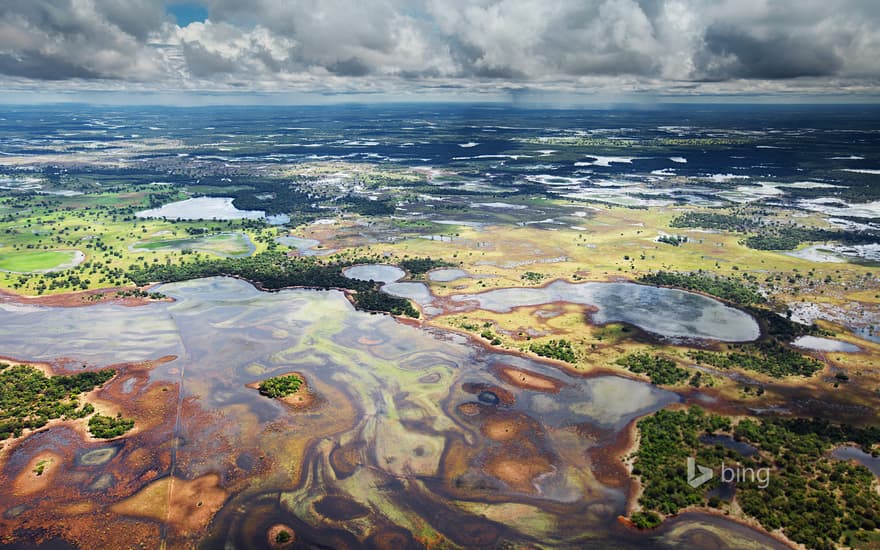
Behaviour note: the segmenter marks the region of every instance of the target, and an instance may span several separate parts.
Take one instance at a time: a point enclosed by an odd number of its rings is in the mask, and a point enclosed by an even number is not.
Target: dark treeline
[[[233,197],[233,205],[240,210],[260,210],[265,211],[267,215],[284,214],[295,212],[320,212],[315,199],[307,193],[301,191],[286,181],[270,179],[248,179],[248,188],[231,186],[225,182],[211,182],[217,185],[225,186],[226,188],[206,193],[207,196]],[[272,198],[260,198],[269,196]]]
[[[767,300],[758,291],[757,286],[747,284],[739,280],[703,273],[684,273],[661,271],[641,275],[637,281],[658,286],[666,286],[703,292],[723,299],[739,305],[764,304]]]
[[[753,217],[736,214],[727,214],[711,212],[687,212],[672,219],[669,225],[674,228],[699,228],[721,230],[745,233],[750,231],[759,225],[759,221]]]
[[[808,377],[823,369],[823,364],[813,358],[804,356],[774,341],[768,341],[755,344],[743,344],[737,347],[742,351],[736,351],[721,353],[699,350],[688,352],[688,356],[697,362],[710,365],[721,369],[738,368],[763,373],[776,378],[798,375]]]
[[[203,180],[201,184],[217,186],[216,190],[205,192],[207,196],[232,197],[234,207],[243,210],[263,210],[269,215],[280,214],[314,215],[327,212],[326,207],[334,207],[363,215],[389,215],[394,213],[396,206],[391,200],[374,200],[360,195],[350,194],[338,199],[326,199],[303,190],[299,184],[284,180],[270,179],[248,179],[247,187],[234,186],[218,177],[211,180]]]
[[[847,245],[871,244],[880,241],[880,236],[870,232],[836,230],[801,226],[793,223],[770,222],[765,219],[766,212],[756,212],[752,214],[737,213],[729,214],[709,212],[688,212],[671,219],[670,226],[676,228],[700,228],[720,230],[742,233],[755,233],[745,237],[742,242],[747,247],[760,250],[793,250],[802,243],[832,241]]]
[[[767,337],[778,342],[789,342],[797,337],[805,335],[828,336],[830,333],[814,324],[810,325],[805,325],[794,321],[775,312],[763,307],[753,306],[744,306],[743,309],[755,317],[764,330]]]
[[[441,260],[437,260],[430,258],[405,258],[405,259],[398,261],[397,264],[400,268],[404,269],[412,275],[422,275],[433,269],[445,267],[453,267],[457,264],[455,264]]]
[[[790,227],[747,237],[743,242],[750,248],[761,250],[792,250],[798,247],[803,242],[817,242],[834,241],[846,245],[872,244],[880,241],[880,236],[868,233],[849,231],[841,231],[815,228],[795,227]]]
[[[305,287],[321,289],[335,288],[355,291],[351,298],[358,309],[419,317],[419,313],[408,300],[391,296],[380,291],[377,283],[346,278],[342,272],[346,267],[362,263],[369,263],[371,259],[361,258],[322,260],[315,257],[289,257],[280,251],[266,251],[250,257],[215,259],[198,259],[177,264],[162,265],[145,263],[131,268],[127,274],[128,278],[140,286],[155,282],[171,282],[217,276],[231,276],[245,279],[266,290],[275,290],[291,287]]]
[[[345,210],[351,212],[366,216],[371,215],[378,216],[394,214],[396,206],[393,202],[384,200],[374,200],[364,197],[350,195],[340,200],[340,204]]]

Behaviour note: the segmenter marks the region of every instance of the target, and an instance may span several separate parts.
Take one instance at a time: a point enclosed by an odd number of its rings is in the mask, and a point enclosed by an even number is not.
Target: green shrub
[[[294,374],[270,378],[260,383],[258,387],[259,392],[264,395],[271,398],[278,398],[287,396],[297,392],[303,384],[303,379]]]

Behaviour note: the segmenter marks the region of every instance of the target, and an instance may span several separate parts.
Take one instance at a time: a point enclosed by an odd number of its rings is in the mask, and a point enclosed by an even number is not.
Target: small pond
[[[868,453],[857,447],[849,446],[841,446],[834,449],[831,454],[831,457],[842,460],[855,460],[862,465],[868,468],[876,476],[880,477],[880,456],[876,457]]]
[[[450,282],[462,278],[469,277],[469,273],[461,269],[449,268],[437,269],[428,273],[428,279],[435,282]]]
[[[732,437],[725,435],[705,435],[705,434],[699,437],[700,442],[710,445],[720,445],[726,448],[734,451],[745,457],[753,456],[757,453],[757,449],[753,446],[747,443],[733,439]]]
[[[347,268],[342,272],[344,276],[351,279],[384,283],[392,283],[403,278],[406,274],[403,270],[395,266],[378,264],[367,264],[354,266]]]
[[[850,343],[827,338],[811,336],[801,336],[792,342],[792,345],[799,348],[817,351],[854,353],[860,351],[859,347]]]

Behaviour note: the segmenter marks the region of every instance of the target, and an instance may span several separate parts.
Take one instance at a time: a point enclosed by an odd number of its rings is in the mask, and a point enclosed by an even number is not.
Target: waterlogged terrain
[[[559,281],[539,289],[519,289],[497,290],[473,296],[459,296],[452,299],[461,302],[476,300],[480,308],[500,312],[508,311],[512,308],[556,302],[568,302],[599,308],[591,315],[595,323],[625,322],[661,336],[704,338],[735,342],[754,340],[761,334],[757,323],[747,314],[710,298],[683,291],[626,283],[594,283],[572,284]]]
[[[109,441],[91,438],[83,420],[52,420],[40,430],[7,440],[0,451],[0,541],[90,547],[284,547],[381,548],[434,547],[772,547],[798,540],[809,546],[876,547],[880,519],[868,494],[876,488],[880,354],[878,109],[868,106],[687,106],[624,110],[526,109],[508,105],[403,105],[184,109],[9,106],[0,115],[0,354],[55,375],[112,366],[118,375],[81,399],[105,418],[134,419],[134,428]],[[685,478],[685,455],[715,464],[764,460],[773,467],[772,499],[745,486],[692,490]],[[668,420],[695,406],[724,417],[707,430]],[[295,392],[276,399],[260,394],[262,382],[288,376],[300,381]],[[802,448],[796,469],[772,444],[781,437]],[[406,319],[355,311],[352,302],[366,310],[405,313]],[[256,291],[287,286],[343,289]],[[833,499],[835,523],[820,520]],[[700,437],[672,437],[685,427]],[[754,422],[780,431],[751,430]],[[654,459],[650,472],[635,462]]]
[[[134,307],[103,305],[71,309],[5,305],[0,313],[0,343],[9,355],[57,363],[59,368],[118,363],[120,374],[97,395],[137,420],[136,432],[110,444],[94,441],[62,424],[12,444],[1,473],[0,496],[8,509],[0,524],[7,534],[21,526],[87,543],[89,527],[109,528],[101,540],[154,545],[159,538],[175,547],[208,536],[209,545],[264,540],[279,523],[305,543],[355,548],[367,541],[427,542],[445,540],[464,546],[536,541],[551,545],[607,540],[628,548],[646,545],[651,540],[618,525],[615,518],[624,512],[631,484],[615,453],[629,438],[626,428],[633,419],[682,399],[645,383],[609,375],[575,378],[534,361],[488,351],[454,335],[413,328],[389,317],[356,312],[338,291],[295,290],[263,294],[241,280],[214,278],[158,287],[177,301]],[[289,371],[300,372],[317,398],[310,408],[298,411],[261,395],[246,385]],[[26,489],[35,483],[29,464],[48,453],[55,457],[39,492]],[[722,519],[697,516],[703,528],[739,531],[743,528]],[[62,331],[68,337],[63,343],[54,336]]]
[[[467,310],[467,304],[476,304],[477,308],[494,312],[509,312],[515,308],[556,303],[568,303],[586,306],[595,309],[589,316],[595,324],[625,322],[662,337],[708,339],[730,342],[755,341],[760,335],[759,325],[747,313],[725,305],[719,301],[689,292],[630,283],[586,283],[574,284],[558,280],[542,288],[513,288],[493,290],[478,294],[454,295],[450,298],[453,311]],[[383,290],[395,296],[408,298],[425,307],[428,313],[439,311],[433,305],[435,299],[424,284],[411,282],[383,285]]]

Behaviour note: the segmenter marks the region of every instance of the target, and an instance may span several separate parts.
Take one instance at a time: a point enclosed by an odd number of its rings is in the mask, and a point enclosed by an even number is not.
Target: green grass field
[[[76,256],[76,251],[67,250],[65,251],[46,251],[30,252],[6,251],[0,252],[0,270],[8,271],[18,273],[27,273],[51,270],[73,262]]]
[[[213,222],[152,220],[135,218],[134,213],[149,206],[146,192],[126,190],[116,193],[87,194],[71,197],[0,197],[0,207],[10,208],[14,214],[0,218],[0,287],[26,295],[52,294],[94,288],[131,285],[124,273],[133,265],[164,261],[179,262],[183,257],[183,250],[221,256],[238,256],[263,251],[277,235],[276,228],[256,229],[241,226],[247,223],[237,220]],[[55,269],[71,262],[74,249],[86,254],[85,261],[68,269],[64,267],[62,276],[53,277],[41,271]],[[205,235],[189,235],[192,230],[205,231]],[[175,195],[168,200],[182,198]]]
[[[149,251],[153,252],[168,251],[195,250],[209,253],[223,257],[236,257],[247,256],[253,253],[254,247],[248,236],[242,233],[224,233],[201,237],[138,242],[131,247],[135,251]]]

